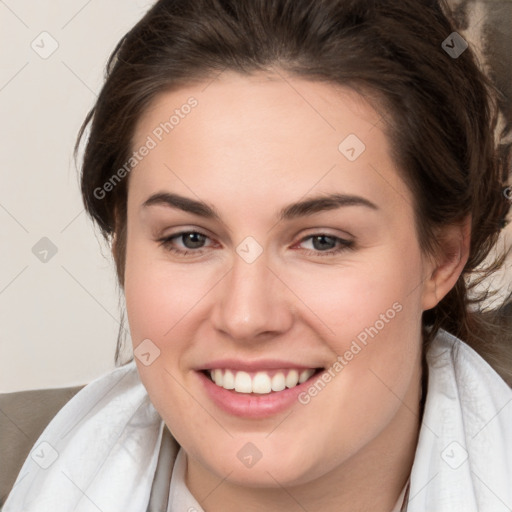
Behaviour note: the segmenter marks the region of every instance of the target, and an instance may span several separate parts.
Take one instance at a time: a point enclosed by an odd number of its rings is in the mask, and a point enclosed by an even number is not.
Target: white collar
[[[443,330],[436,338],[427,354],[429,370],[429,381],[423,419],[411,475],[408,512],[423,512],[433,510],[437,512],[452,512],[457,509],[466,512],[489,511],[498,512],[511,510],[512,501],[512,390],[487,362],[464,342]]]
[[[175,477],[169,482],[171,468],[157,465],[165,440],[163,422],[151,403],[138,375],[135,363],[131,362],[95,380],[83,389],[61,409],[39,438],[20,471],[14,487],[3,508],[3,512],[93,512],[104,511],[143,512],[147,510],[163,510],[154,499],[148,509],[152,487],[165,488],[172,499],[185,499],[187,506],[201,509],[184,484],[185,458],[177,457]],[[509,510],[512,498],[512,391],[496,372],[468,345],[442,330],[432,344],[427,355],[429,378],[424,414],[410,480],[408,512],[494,511]],[[179,446],[173,441],[165,445],[172,457],[161,457],[165,461],[174,460]],[[172,512],[182,511],[172,506]]]
[[[3,507],[3,512],[68,512],[72,510],[79,512],[136,512],[145,511],[156,466],[162,431],[162,421],[150,401],[146,391],[139,379],[135,363],[116,369],[90,383],[71,399],[56,415],[41,435],[21,469],[14,486]]]
[[[185,482],[185,474],[187,466],[187,458],[184,450],[180,448],[177,455],[172,475],[167,512],[178,512],[185,511],[204,512],[204,510],[190,492]]]

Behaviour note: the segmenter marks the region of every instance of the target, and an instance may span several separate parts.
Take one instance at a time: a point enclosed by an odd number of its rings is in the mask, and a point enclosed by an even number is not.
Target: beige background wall
[[[0,0],[0,44],[1,52],[0,85],[1,160],[0,171],[0,230],[1,234],[0,269],[0,392],[83,384],[113,367],[119,314],[113,267],[107,251],[83,211],[78,185],[78,173],[72,158],[72,151],[77,130],[94,101],[102,83],[105,61],[119,39],[143,14],[153,2],[140,0],[62,0],[58,1]],[[38,257],[31,250],[45,236],[56,248],[56,254],[48,253],[46,262],[41,261],[49,247],[42,243]],[[53,54],[47,55],[58,44]]]
[[[117,41],[148,9],[153,1],[133,0],[56,0],[50,1],[0,0],[0,45],[2,49],[0,75],[1,166],[0,171],[0,392],[84,384],[113,367],[119,317],[118,298],[113,266],[107,249],[84,214],[78,187],[78,174],[72,159],[72,150],[78,128],[93,103],[102,82],[104,64]],[[510,25],[503,25],[503,8],[510,10],[511,2],[489,2],[494,13],[493,30],[486,35],[484,17],[490,10],[476,3],[459,1],[459,14],[473,20],[476,37],[490,38],[492,48],[499,48],[502,40],[510,35]],[[510,83],[510,62],[499,55],[495,60],[507,75]]]

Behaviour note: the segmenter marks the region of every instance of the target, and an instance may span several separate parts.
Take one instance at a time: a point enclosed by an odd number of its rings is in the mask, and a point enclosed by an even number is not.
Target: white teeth
[[[235,391],[242,393],[252,393],[252,381],[250,376],[248,373],[241,371],[237,371],[235,378]]]
[[[222,386],[223,382],[222,381],[222,370],[218,369],[215,369],[213,372],[213,376],[212,376],[214,381],[217,385]]]
[[[288,373],[285,380],[286,387],[290,388],[295,387],[298,383],[299,375],[297,370],[292,370],[288,372]]]
[[[221,383],[222,387],[229,390],[234,389],[235,389],[235,378],[233,374],[230,370],[226,370],[223,377],[223,382]]]
[[[272,377],[271,386],[271,387],[273,391],[280,391],[284,390],[286,386],[285,383],[285,378],[283,373],[282,372],[278,372]]]
[[[271,377],[266,371],[258,371],[252,378],[249,373],[242,371],[234,372],[230,370],[215,369],[208,372],[215,384],[228,390],[234,390],[240,393],[247,393],[266,394],[281,391],[287,388],[292,388],[306,381],[315,373],[315,369],[307,369],[300,372],[296,369],[279,371]]]
[[[313,369],[306,369],[308,370],[303,370],[300,375],[298,382],[301,383],[305,382],[307,380],[314,374],[315,370]]]
[[[252,393],[265,394],[272,392],[271,384],[271,380],[268,374],[262,372],[258,372],[254,377],[252,383]]]

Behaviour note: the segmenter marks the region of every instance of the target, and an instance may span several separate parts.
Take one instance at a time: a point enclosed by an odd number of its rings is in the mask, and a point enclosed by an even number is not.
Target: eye
[[[202,249],[209,247],[206,243],[210,238],[206,235],[197,231],[183,231],[170,236],[158,239],[157,242],[167,250],[178,255],[183,256],[194,254],[199,255],[203,253]],[[309,243],[311,247],[310,249],[305,249],[306,255],[319,256],[332,256],[347,250],[354,250],[354,242],[331,235],[323,233],[317,233],[303,238],[297,245]]]
[[[192,253],[201,254],[202,250],[205,246],[205,242],[210,238],[202,233],[195,231],[184,231],[168,237],[164,237],[157,240],[166,250],[181,255],[186,255]],[[177,241],[181,241],[182,247],[184,248],[176,247]]]
[[[306,237],[301,240],[298,245],[303,244],[307,241],[310,242],[312,249],[307,249],[306,251],[308,255],[319,256],[332,256],[347,250],[354,250],[354,242],[334,236],[323,233],[318,233]]]

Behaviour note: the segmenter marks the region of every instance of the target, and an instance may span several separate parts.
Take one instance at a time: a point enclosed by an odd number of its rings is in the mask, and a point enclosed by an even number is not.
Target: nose
[[[219,282],[218,293],[212,314],[212,322],[217,330],[237,341],[247,342],[260,341],[264,338],[274,337],[285,332],[291,328],[293,321],[293,307],[289,302],[290,294],[286,286],[278,276],[276,271],[269,268],[264,252],[255,262],[248,263],[235,254],[233,266],[230,272]]]

